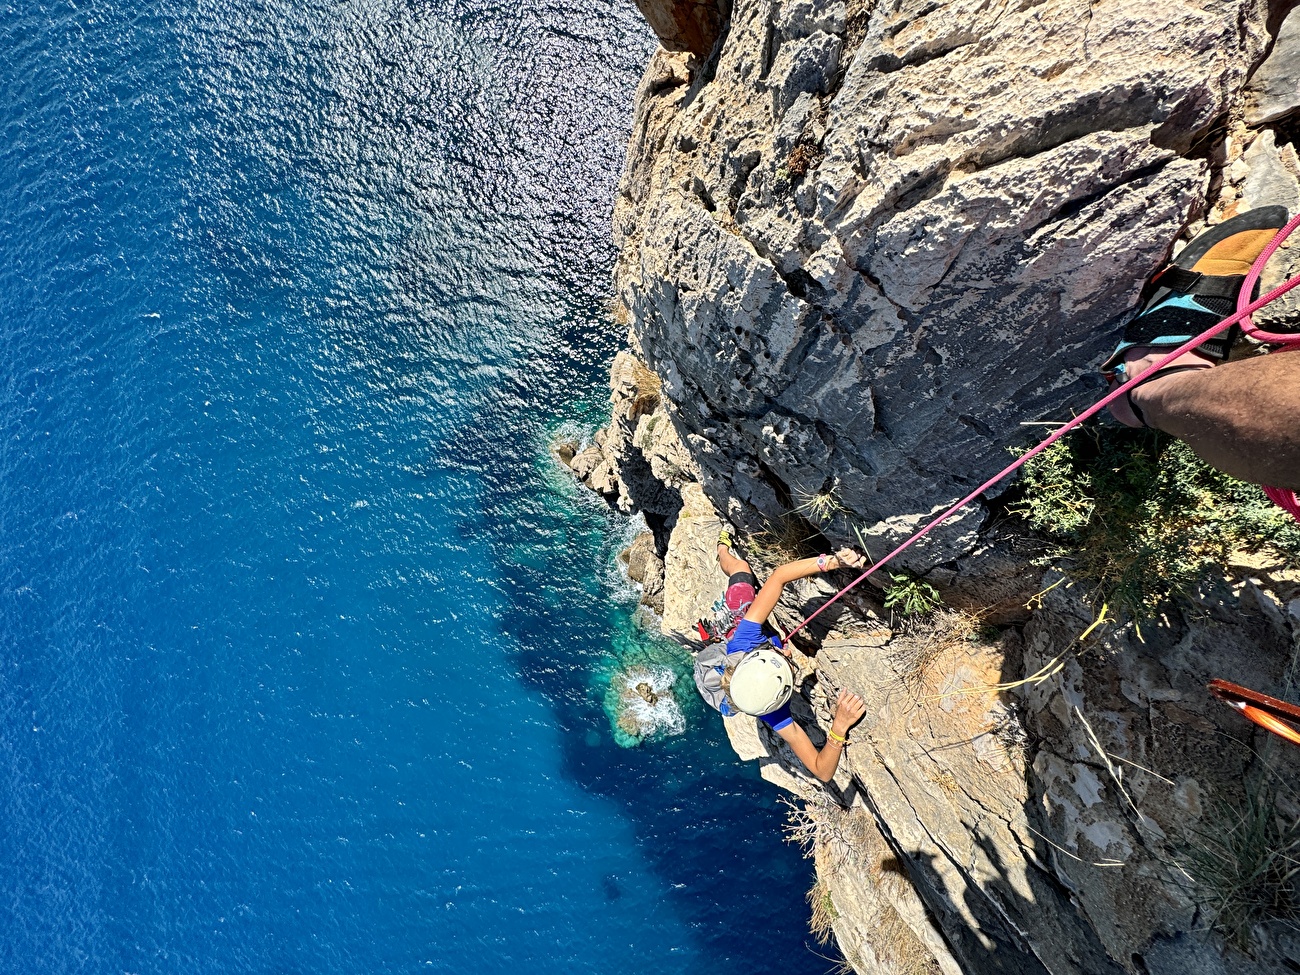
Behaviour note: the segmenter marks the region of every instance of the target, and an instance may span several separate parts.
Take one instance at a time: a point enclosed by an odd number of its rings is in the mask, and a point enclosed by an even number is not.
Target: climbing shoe
[[[1237,298],[1251,265],[1289,218],[1285,206],[1267,206],[1241,213],[1202,232],[1182,250],[1174,260],[1150,279],[1140,297],[1138,313],[1127,323],[1119,346],[1101,368],[1112,380],[1127,381],[1123,357],[1132,348],[1173,349],[1234,313]],[[1216,363],[1226,358],[1239,335],[1240,329],[1235,326],[1196,347],[1196,352]]]

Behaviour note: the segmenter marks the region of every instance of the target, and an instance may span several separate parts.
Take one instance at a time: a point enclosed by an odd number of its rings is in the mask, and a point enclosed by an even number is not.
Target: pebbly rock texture
[[[1289,33],[1272,42],[1266,5],[1222,0],[1160,0],[1138,5],[1056,0],[1018,5],[894,0],[744,0],[735,4],[719,53],[702,66],[660,50],[643,80],[614,227],[622,252],[615,278],[639,355],[656,374],[708,495],[724,515],[751,530],[818,495],[834,496],[841,508],[825,529],[834,542],[851,540],[853,523],[899,539],[915,517],[963,495],[1000,467],[1008,446],[1029,442],[1021,422],[1066,418],[1102,389],[1096,372],[1147,277],[1169,256],[1179,233],[1297,184],[1285,131],[1265,142],[1294,67]],[[976,510],[935,541],[931,565],[967,544],[984,515]],[[1276,171],[1266,186],[1248,176],[1266,164]]]
[[[625,512],[641,511],[663,550],[672,524],[682,506],[681,487],[697,480],[693,460],[682,444],[673,421],[660,395],[660,380],[628,352],[619,353],[611,366],[612,414],[610,424],[595,434],[591,443],[584,447],[574,444],[560,444],[553,448],[557,457],[569,466],[579,481],[606,498],[612,505]]]
[[[739,0],[722,15],[715,41],[690,45],[673,33],[700,6],[686,0],[647,14],[666,43],[645,70],[614,223],[621,254],[615,277],[634,348],[613,363],[611,425],[571,456],[574,473],[624,511],[644,511],[652,533],[634,558],[663,558],[663,630],[687,632],[723,589],[714,547],[727,521],[761,577],[794,548],[860,542],[876,557],[1001,468],[1008,450],[1042,434],[1031,422],[1064,419],[1102,389],[1095,373],[1148,276],[1205,224],[1272,202],[1300,210],[1300,95],[1295,79],[1299,15],[1290,1],[1162,0],[1130,5],[1058,0],[1006,5],[969,0]],[[817,865],[811,903],[852,966],[865,974],[1227,975],[1300,971],[1300,937],[1278,922],[1238,931],[1234,948],[1214,926],[1214,887],[1194,864],[1240,832],[1232,813],[1265,776],[1293,791],[1300,778],[1300,750],[1288,750],[1209,697],[1204,684],[1214,675],[1293,698],[1300,657],[1300,577],[1259,563],[1225,566],[1224,581],[1144,632],[1102,617],[1067,583],[1033,566],[1039,543],[1001,515],[998,484],[897,564],[936,585],[950,607],[923,625],[899,626],[865,585],[821,616],[795,641],[800,681],[793,712],[819,746],[839,687],[863,693],[869,706],[832,784],[815,782],[778,737],[748,717],[725,722],[733,748],[796,800],[791,827]],[[773,615],[786,628],[811,614],[852,575],[793,583]],[[1283,250],[1264,276],[1265,288],[1300,269],[1300,242]],[[1257,317],[1294,327],[1300,296]],[[1295,818],[1294,796],[1283,796],[1280,813]]]

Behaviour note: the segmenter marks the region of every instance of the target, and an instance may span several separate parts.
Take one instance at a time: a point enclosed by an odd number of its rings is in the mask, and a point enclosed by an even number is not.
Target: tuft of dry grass
[[[806,894],[806,899],[811,909],[810,930],[820,945],[827,945],[833,936],[833,924],[840,916],[833,903],[829,891],[819,876]]]
[[[1300,820],[1288,817],[1278,806],[1278,793],[1267,786],[1248,792],[1237,802],[1217,801],[1184,856],[1184,866],[1196,881],[1194,896],[1211,916],[1211,927],[1237,948],[1250,953],[1256,925],[1277,920],[1300,929]]]
[[[938,609],[923,621],[908,624],[906,631],[891,643],[890,660],[901,684],[914,694],[920,694],[927,675],[937,661],[952,650],[980,640],[982,636],[982,618],[981,613],[954,609]]]
[[[814,543],[823,537],[818,528],[796,512],[791,511],[775,519],[766,519],[762,530],[752,534],[750,540],[754,546],[766,554],[777,564],[817,555],[821,547]]]
[[[799,842],[808,856],[815,856],[818,879],[806,896],[812,912],[810,927],[821,943],[827,944],[833,932],[833,923],[842,917],[830,896],[828,878],[833,878],[850,858],[857,869],[864,870],[873,896],[859,906],[864,913],[850,915],[845,921],[857,930],[874,957],[890,966],[888,970],[906,975],[938,975],[940,969],[935,959],[895,907],[892,900],[911,890],[911,882],[865,810],[845,810],[824,799],[807,801],[802,808],[790,801],[787,831],[792,842]]]
[[[637,395],[633,401],[630,413],[630,419],[635,420],[642,416],[653,412],[660,405],[662,384],[660,378],[639,361],[634,364],[633,377],[637,391]]]
[[[818,525],[825,524],[838,513],[846,510],[841,503],[834,486],[813,493],[803,494],[798,495],[798,503],[794,508],[794,512],[804,517],[809,521]]]
[[[798,142],[791,153],[786,168],[791,177],[797,179],[802,178],[811,170],[816,168],[824,158],[824,151],[820,146],[807,142]]]

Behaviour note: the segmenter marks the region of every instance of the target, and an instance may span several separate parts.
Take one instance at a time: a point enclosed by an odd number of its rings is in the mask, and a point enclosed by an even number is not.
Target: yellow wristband
[[[829,738],[843,745],[848,743],[848,739],[835,733],[832,728],[828,732]]]

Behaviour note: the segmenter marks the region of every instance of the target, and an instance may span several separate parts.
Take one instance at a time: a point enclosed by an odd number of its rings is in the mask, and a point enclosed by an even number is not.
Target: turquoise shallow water
[[[597,423],[619,330],[607,319],[609,214],[636,81],[651,41],[631,5],[499,7],[480,3],[73,2],[12,4],[0,12],[0,125],[0,844],[0,972],[409,972],[824,971],[805,934],[808,864],[780,841],[777,795],[733,757],[693,694],[681,695],[682,732],[621,748],[603,705],[623,658],[664,659],[632,622],[633,602],[613,563],[630,527],[551,468],[545,447],[557,428]]]

